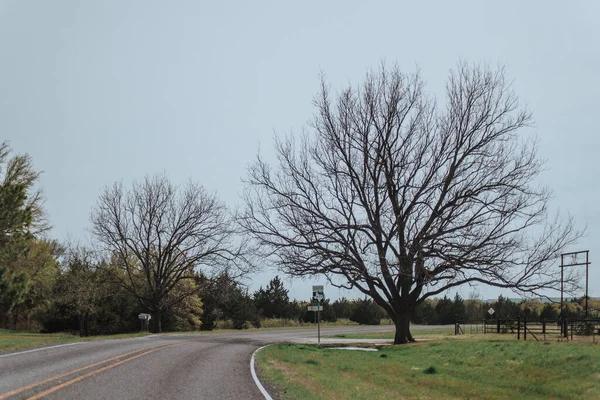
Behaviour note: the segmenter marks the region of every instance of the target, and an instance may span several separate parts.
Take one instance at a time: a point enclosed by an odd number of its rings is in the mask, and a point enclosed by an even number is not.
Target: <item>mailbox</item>
[[[139,319],[141,320],[145,320],[149,321],[151,319],[151,315],[146,313],[140,313],[138,316]]]

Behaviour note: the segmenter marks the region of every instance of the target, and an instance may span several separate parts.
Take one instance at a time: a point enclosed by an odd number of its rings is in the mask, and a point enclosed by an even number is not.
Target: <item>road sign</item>
[[[489,314],[492,315],[494,314],[495,310],[492,308],[491,307],[488,311]]]
[[[312,311],[314,312],[319,311],[323,311],[323,305],[318,305],[320,306],[308,306],[308,311]]]
[[[313,297],[313,298],[320,302],[321,301],[324,299],[324,292],[323,285],[315,285],[312,287]]]

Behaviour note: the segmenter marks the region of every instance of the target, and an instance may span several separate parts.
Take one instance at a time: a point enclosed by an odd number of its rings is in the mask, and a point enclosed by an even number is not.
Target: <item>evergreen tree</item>
[[[466,320],[466,308],[465,303],[461,296],[457,293],[456,292],[455,297],[452,306],[452,312],[455,318],[454,322],[457,321],[462,321]]]
[[[253,296],[256,307],[259,313],[266,318],[290,318],[290,303],[288,294],[288,290],[284,286],[280,278],[277,276],[271,280],[265,289],[261,287],[255,292]]]
[[[441,324],[453,324],[455,321],[453,306],[454,302],[445,295],[444,298],[438,301],[435,307],[435,310],[437,315],[437,319],[436,323]]]

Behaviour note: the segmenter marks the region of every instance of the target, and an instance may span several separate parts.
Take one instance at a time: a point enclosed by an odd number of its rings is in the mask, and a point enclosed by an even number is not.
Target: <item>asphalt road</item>
[[[0,400],[11,399],[144,399],[264,399],[252,378],[249,364],[252,353],[261,346],[275,342],[316,340],[316,329],[281,329],[282,330],[246,331],[214,334],[156,335],[141,338],[78,343],[17,353],[0,355]],[[358,332],[393,330],[393,326],[348,327],[322,328],[322,335]],[[413,330],[424,328],[415,326]]]

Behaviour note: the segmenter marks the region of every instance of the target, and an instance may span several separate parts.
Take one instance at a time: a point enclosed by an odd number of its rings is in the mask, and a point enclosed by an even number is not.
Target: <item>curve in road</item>
[[[315,329],[281,329],[209,334],[154,335],[141,338],[106,340],[66,346],[54,346],[0,356],[0,400],[17,399],[93,399],[120,398],[145,400],[170,398],[183,399],[201,398],[222,399],[264,399],[265,395],[254,382],[249,364],[256,349],[271,343],[316,340]],[[322,335],[393,330],[393,326],[365,327],[322,328]]]

